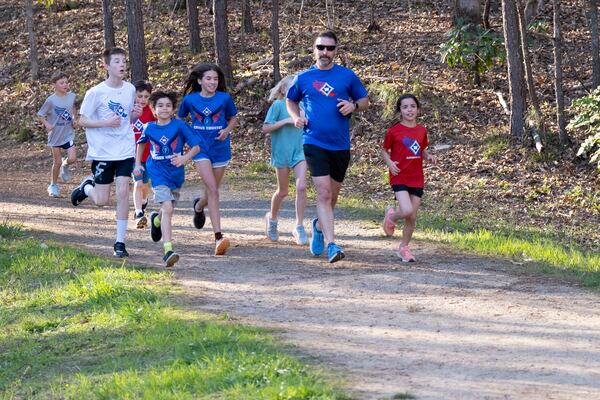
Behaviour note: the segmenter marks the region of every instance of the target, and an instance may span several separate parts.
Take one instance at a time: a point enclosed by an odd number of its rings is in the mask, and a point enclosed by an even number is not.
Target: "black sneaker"
[[[159,218],[159,213],[155,211],[151,213],[150,217],[151,237],[154,242],[158,242],[161,240],[162,236],[162,232],[160,227],[156,227],[154,223],[155,218]]]
[[[172,251],[169,251],[164,255],[163,260],[167,268],[173,267],[174,264],[178,262],[179,258],[178,254]]]
[[[193,221],[194,226],[198,229],[202,229],[204,227],[206,220],[205,214],[203,209],[200,211],[196,211],[196,205],[200,200],[200,198],[198,198],[194,200],[193,205],[194,214]]]
[[[129,255],[126,249],[125,244],[126,243],[120,242],[115,242],[114,247],[114,256],[122,258],[124,257],[128,257]]]
[[[94,186],[94,182],[93,177],[89,176],[88,176],[81,182],[79,186],[78,186],[72,191],[71,196],[71,201],[74,207],[78,205],[84,200],[88,197],[85,193],[84,188],[87,184]]]

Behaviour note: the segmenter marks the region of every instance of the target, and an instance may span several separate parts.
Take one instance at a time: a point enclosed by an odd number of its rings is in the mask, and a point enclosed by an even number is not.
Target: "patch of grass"
[[[510,145],[509,140],[506,135],[496,134],[485,138],[482,153],[483,158],[487,160],[495,156],[500,154],[508,149],[509,145]]]
[[[113,399],[136,398],[189,399],[349,399],[346,395],[328,384],[322,374],[312,370],[284,352],[263,329],[234,324],[226,318],[211,317],[184,310],[174,301],[178,290],[171,285],[171,274],[128,267],[59,245],[41,243],[33,239],[13,238],[4,235],[0,242],[0,393],[2,398],[55,399]]]
[[[3,221],[5,222],[0,223],[0,239],[12,239],[20,237],[23,235],[22,228],[22,224],[13,223],[7,220]]]

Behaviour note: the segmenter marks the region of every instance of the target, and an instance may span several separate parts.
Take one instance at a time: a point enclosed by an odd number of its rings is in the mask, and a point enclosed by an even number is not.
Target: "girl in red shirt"
[[[420,106],[418,99],[413,94],[404,94],[397,100],[396,109],[401,118],[400,122],[388,129],[382,146],[381,153],[389,169],[389,180],[398,203],[397,210],[392,206],[386,207],[383,224],[383,230],[386,236],[393,236],[397,220],[404,219],[404,223],[402,239],[397,253],[403,262],[415,262],[416,260],[410,251],[408,246],[416,225],[416,215],[421,202],[424,184],[423,159],[433,164],[437,163],[435,157],[428,153],[426,149],[428,142],[426,128],[421,125],[417,124],[417,117]]]

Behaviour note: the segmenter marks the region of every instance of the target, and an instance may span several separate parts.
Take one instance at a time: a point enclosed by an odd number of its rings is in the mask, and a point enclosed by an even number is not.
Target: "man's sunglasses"
[[[329,51],[333,51],[336,49],[336,45],[325,45],[317,44],[315,46],[317,50],[322,51],[326,49]]]

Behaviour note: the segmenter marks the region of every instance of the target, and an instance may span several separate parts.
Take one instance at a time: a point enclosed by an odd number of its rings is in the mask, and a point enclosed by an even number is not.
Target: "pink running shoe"
[[[391,216],[394,212],[394,207],[392,206],[387,206],[385,210],[385,212],[382,227],[385,235],[389,237],[393,235],[395,230],[396,225],[391,220]]]
[[[416,260],[413,255],[412,255],[408,246],[401,246],[398,251],[397,253],[399,257],[400,257],[402,262],[416,262]]]

